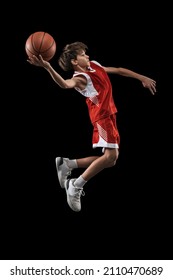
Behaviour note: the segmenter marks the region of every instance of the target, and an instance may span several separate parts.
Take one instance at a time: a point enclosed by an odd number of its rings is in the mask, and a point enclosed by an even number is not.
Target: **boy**
[[[62,53],[59,58],[59,66],[65,71],[73,70],[73,76],[69,79],[63,79],[52,67],[49,62],[43,60],[41,56],[37,57],[35,56],[29,57],[28,62],[33,65],[42,67],[46,69],[53,79],[61,88],[66,89],[74,88],[85,97],[90,119],[93,126],[93,134],[92,138],[93,148],[100,147],[102,148],[103,155],[99,156],[92,156],[84,158],[71,160],[67,158],[58,157],[55,159],[58,177],[61,187],[66,189],[67,200],[68,204],[72,210],[77,212],[81,210],[81,195],[84,194],[83,189],[84,185],[94,176],[104,169],[115,165],[118,158],[119,152],[120,138],[116,123],[116,117],[117,109],[113,99],[111,82],[107,74],[117,74],[123,76],[130,77],[139,80],[146,89],[147,87],[154,96],[156,89],[156,81],[148,77],[139,74],[125,68],[105,67],[94,61],[90,61],[86,52],[88,48],[83,42],[74,42],[65,46]],[[85,168],[85,171],[77,178],[68,178],[74,168]]]

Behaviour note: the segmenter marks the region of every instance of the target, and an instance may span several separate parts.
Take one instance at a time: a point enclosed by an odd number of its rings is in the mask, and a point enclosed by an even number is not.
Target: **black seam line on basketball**
[[[32,46],[35,52],[37,52],[37,55],[39,55],[39,51],[35,48],[34,43],[34,34],[32,34],[31,39]]]
[[[55,43],[55,41],[53,40],[51,45],[50,46],[50,47],[43,51],[41,51],[42,46],[43,44],[44,38],[46,34],[46,32],[44,32],[42,39],[40,44],[39,53],[43,54],[50,50]],[[46,56],[49,57],[51,56]]]
[[[44,51],[41,51],[41,50],[43,43],[46,32],[44,32],[42,37],[41,40],[39,50],[35,48],[34,41],[34,35],[33,33],[31,38],[32,46],[35,52],[37,52],[37,56],[38,55],[41,53],[47,52],[50,48],[50,47]],[[54,41],[53,42],[54,44]],[[52,45],[51,46],[52,48]]]
[[[26,49],[30,54],[34,55],[33,51],[32,53],[27,47]]]
[[[41,51],[41,50],[43,43],[46,32],[44,32],[44,33],[41,40],[39,50],[35,48],[34,41],[34,34],[32,34],[31,40],[32,46],[34,50],[37,54],[38,55],[41,53],[42,54],[46,53],[49,49],[51,49],[54,44],[55,44],[55,40],[53,40],[51,45],[50,46],[50,47],[43,51]],[[47,58],[52,57],[52,55],[48,55],[50,56],[44,56]]]
[[[43,43],[44,37],[45,37],[45,33],[44,31],[40,45],[39,52],[40,53]],[[42,51],[41,53],[43,53]]]
[[[46,53],[49,49],[51,49],[53,45],[55,42],[54,40],[51,46],[50,44],[50,47],[43,51],[41,51],[42,54]]]

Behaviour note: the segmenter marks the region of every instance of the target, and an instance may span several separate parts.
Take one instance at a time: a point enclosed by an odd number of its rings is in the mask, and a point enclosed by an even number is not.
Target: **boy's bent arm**
[[[56,72],[50,64],[45,68],[48,71],[52,78],[61,88],[66,89],[74,88],[76,85],[76,80],[72,78],[70,79],[66,79],[65,81],[64,77],[63,79],[61,75]]]
[[[54,81],[62,88],[64,89],[73,88],[75,87],[77,83],[75,79],[66,79],[68,80],[63,79],[61,75],[56,72],[48,61],[43,60],[42,56],[40,54],[37,58],[34,54],[31,58],[30,56],[27,61],[31,64],[37,66],[41,67],[47,70],[51,76]]]

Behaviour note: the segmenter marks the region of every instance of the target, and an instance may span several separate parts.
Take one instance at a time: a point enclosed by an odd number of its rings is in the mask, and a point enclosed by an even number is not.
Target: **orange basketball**
[[[28,56],[29,57],[33,55],[38,56],[38,55],[42,55],[43,59],[47,61],[49,61],[55,55],[56,49],[56,43],[54,39],[50,34],[46,32],[40,31],[41,32],[36,32],[30,35],[26,41],[25,46],[25,50]]]

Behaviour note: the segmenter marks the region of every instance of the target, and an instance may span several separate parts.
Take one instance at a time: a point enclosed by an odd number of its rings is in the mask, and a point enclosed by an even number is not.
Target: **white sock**
[[[73,160],[68,159],[64,159],[67,165],[70,169],[73,169],[78,168],[76,159],[71,159]]]
[[[75,186],[81,188],[88,182],[86,181],[81,177],[83,176],[79,176],[75,181]]]

